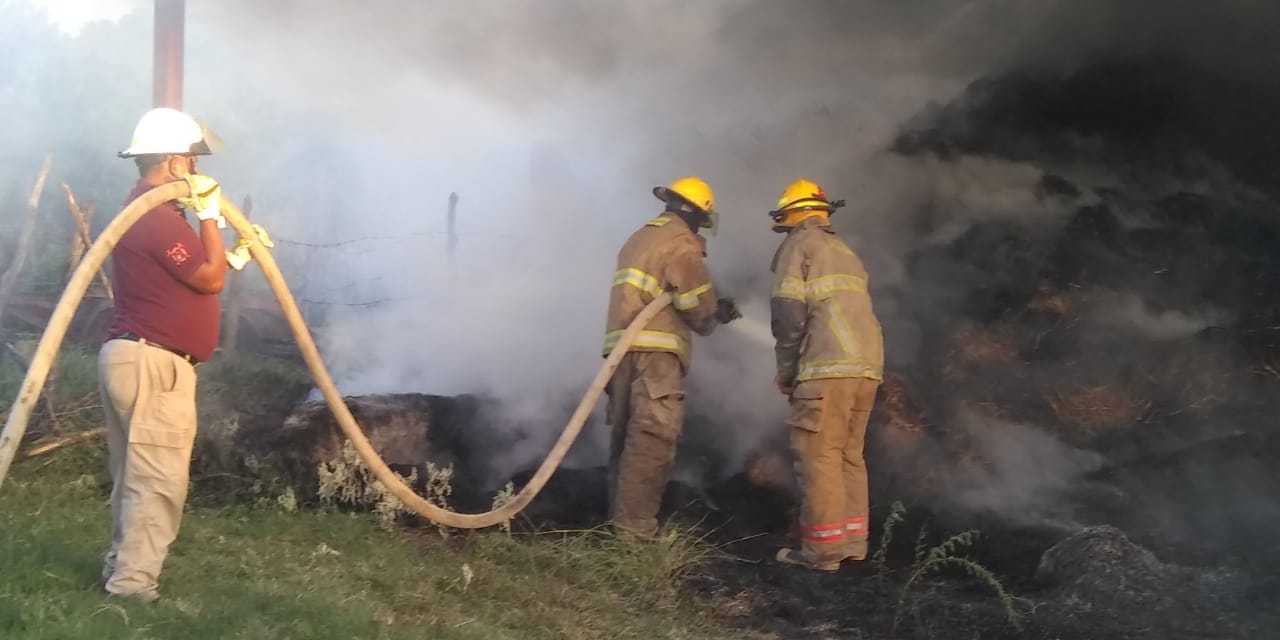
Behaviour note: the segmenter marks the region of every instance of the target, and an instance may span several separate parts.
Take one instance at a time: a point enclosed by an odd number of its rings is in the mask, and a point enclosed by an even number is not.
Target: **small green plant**
[[[893,622],[893,629],[895,633],[913,588],[923,577],[949,569],[958,569],[989,588],[993,592],[1004,611],[1007,623],[1018,632],[1023,629],[1023,618],[1015,603],[1015,597],[1008,592],[998,577],[985,566],[969,558],[957,554],[975,544],[979,534],[972,530],[953,535],[932,548],[927,548],[925,532],[923,528],[917,543],[916,559],[909,576],[900,592]]]
[[[919,619],[918,602],[922,593],[918,591],[925,578],[949,569],[963,572],[991,590],[1001,605],[1009,625],[1020,632],[1023,628],[1023,614],[1018,610],[1016,597],[1009,593],[997,576],[986,567],[961,553],[976,543],[979,533],[973,530],[954,534],[932,548],[928,545],[929,531],[927,525],[922,525],[916,537],[913,560],[908,570],[908,577],[898,591],[891,633],[895,635],[903,615],[910,611]],[[887,560],[887,552],[893,541],[896,528],[905,521],[906,509],[900,502],[894,502],[886,519],[878,548],[871,560],[884,584],[888,585],[889,570]]]
[[[889,513],[885,520],[878,547],[872,558],[873,565],[882,579],[886,578],[889,572],[887,565],[887,550],[892,543],[894,533],[896,526],[904,521],[906,509],[900,501],[895,501],[892,505]]]

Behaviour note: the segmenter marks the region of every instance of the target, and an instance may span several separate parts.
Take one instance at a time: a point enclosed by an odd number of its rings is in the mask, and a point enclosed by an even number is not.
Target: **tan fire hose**
[[[389,468],[374,449],[345,403],[320,356],[318,349],[290,291],[270,252],[258,242],[250,244],[250,251],[277,299],[315,382],[345,435],[350,439],[361,459],[380,481],[411,511],[440,525],[466,529],[485,528],[509,521],[536,497],[559,465],[576,439],[608,381],[638,334],[654,316],[671,302],[670,294],[665,293],[651,301],[631,323],[605,361],[553,448],[530,480],[513,499],[496,509],[478,514],[457,513],[432,504],[420,496]],[[122,236],[142,215],[160,204],[191,195],[187,182],[173,182],[152,189],[135,200],[112,221],[87,251],[71,278],[46,327],[0,437],[0,485],[7,474],[54,359],[61,346],[73,316],[98,269]],[[244,238],[258,238],[251,224],[229,199],[222,198],[222,212],[228,223]]]

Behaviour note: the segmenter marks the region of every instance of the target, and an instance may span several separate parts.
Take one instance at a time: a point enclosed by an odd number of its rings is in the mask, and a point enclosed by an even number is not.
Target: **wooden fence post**
[[[2,326],[5,308],[17,285],[31,249],[39,210],[39,204],[46,180],[51,168],[52,154],[46,154],[27,203],[26,217],[14,256],[7,269],[0,277],[0,326]]]
[[[70,270],[73,271],[78,264],[83,253],[92,243],[90,224],[97,205],[92,201],[87,208],[83,210],[78,206],[72,191],[66,183],[62,183],[62,188],[67,195],[70,212],[76,227],[76,239],[73,243],[72,256]],[[114,302],[113,290],[105,268],[99,270],[99,277],[108,300]]]

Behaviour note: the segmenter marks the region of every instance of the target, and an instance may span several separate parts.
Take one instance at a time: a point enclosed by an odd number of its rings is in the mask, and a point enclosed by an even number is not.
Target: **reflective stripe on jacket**
[[[632,235],[620,250],[611,293],[603,353],[608,355],[628,325],[645,306],[664,291],[673,292],[673,303],[652,319],[632,347],[632,351],[662,351],[676,353],[686,368],[691,359],[690,331],[709,336],[717,324],[715,317],[717,297],[704,262],[705,242],[685,222],[667,213],[650,221]]]
[[[811,218],[796,226],[781,243],[773,263],[774,283],[771,295],[772,326],[779,377],[792,382],[828,378],[868,378],[881,381],[883,374],[883,339],[868,291],[866,271],[860,259],[821,219]]]

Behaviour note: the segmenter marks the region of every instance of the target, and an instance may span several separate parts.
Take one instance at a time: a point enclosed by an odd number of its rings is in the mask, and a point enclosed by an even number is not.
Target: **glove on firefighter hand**
[[[251,225],[256,235],[256,241],[268,248],[273,248],[276,246],[265,230],[261,225],[255,223]],[[247,242],[251,243],[254,239],[249,239],[247,240],[242,238],[241,242]]]
[[[237,271],[242,270],[252,258],[247,246],[252,242],[241,238],[234,250],[225,252],[226,259],[230,267]]]
[[[215,220],[219,229],[226,227],[225,220],[220,211],[221,196],[220,185],[211,177],[198,174],[188,174],[184,177],[193,194],[189,197],[179,198],[178,202],[184,207],[193,210],[199,220]]]
[[[735,320],[743,317],[735,302],[732,298],[722,298],[717,300],[716,319],[722,324],[727,324]]]
[[[253,224],[252,226],[257,236],[256,239],[246,238],[243,237],[239,239],[235,248],[231,251],[226,251],[226,258],[229,266],[238,271],[242,270],[252,258],[249,248],[255,241],[260,243],[264,246],[270,248],[275,246],[264,228],[257,224]]]
[[[775,384],[780,393],[789,397],[795,392],[795,381],[778,375],[775,379]]]

